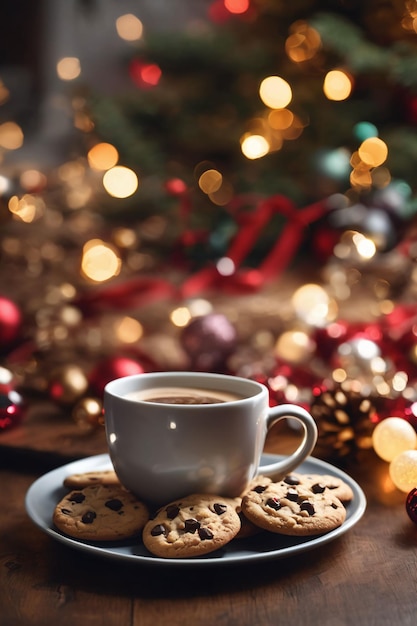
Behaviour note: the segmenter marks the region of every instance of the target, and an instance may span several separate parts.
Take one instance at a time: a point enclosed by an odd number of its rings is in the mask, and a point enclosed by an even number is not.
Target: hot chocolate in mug
[[[107,443],[114,468],[122,484],[140,498],[156,504],[162,504],[193,493],[210,493],[230,497],[239,496],[258,473],[277,480],[292,471],[311,454],[317,439],[317,429],[314,419],[307,411],[297,405],[285,404],[270,408],[268,389],[260,383],[249,379],[221,374],[193,372],[158,372],[129,376],[111,381],[104,389],[104,412]],[[302,426],[302,441],[294,452],[268,465],[259,465],[268,430],[278,421],[286,418],[296,419]]]

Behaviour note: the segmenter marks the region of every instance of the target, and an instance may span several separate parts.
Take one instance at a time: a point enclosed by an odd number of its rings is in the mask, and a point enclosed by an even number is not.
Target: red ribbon
[[[314,203],[302,209],[298,209],[294,203],[285,196],[275,195],[270,198],[259,201],[253,211],[241,210],[244,203],[257,202],[253,196],[239,198],[229,207],[231,213],[235,215],[239,229],[228,250],[224,256],[232,261],[236,270],[230,275],[221,275],[215,265],[211,264],[191,275],[180,286],[176,286],[167,280],[154,277],[141,277],[128,282],[99,289],[92,293],[85,294],[75,303],[85,311],[90,313],[107,305],[120,310],[138,306],[160,299],[172,297],[180,299],[191,297],[210,289],[241,293],[257,290],[270,280],[278,278],[293,259],[302,241],[305,228],[319,219],[327,210],[325,201]],[[287,221],[275,244],[257,269],[241,267],[246,257],[258,241],[262,232],[267,228],[274,214],[279,214],[285,217]],[[182,208],[182,218],[186,222],[190,209],[187,201]]]

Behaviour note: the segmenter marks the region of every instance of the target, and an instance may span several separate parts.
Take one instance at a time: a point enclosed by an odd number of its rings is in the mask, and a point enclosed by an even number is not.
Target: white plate
[[[165,567],[180,566],[206,567],[212,565],[233,565],[251,562],[259,562],[287,557],[324,545],[342,535],[350,529],[360,520],[366,509],[366,498],[360,486],[347,474],[326,462],[310,457],[298,468],[302,473],[329,474],[341,478],[351,486],[354,495],[353,499],[347,506],[347,517],[342,526],[321,536],[307,537],[291,537],[269,533],[261,533],[253,537],[232,542],[222,549],[203,557],[188,559],[164,559],[152,556],[138,539],[121,542],[88,542],[68,537],[59,532],[52,523],[52,516],[55,506],[67,491],[63,486],[63,479],[70,474],[112,468],[110,458],[106,453],[70,463],[47,473],[35,481],[28,490],[25,501],[27,513],[35,524],[53,538],[69,546],[94,555],[145,565],[156,565]],[[262,458],[262,464],[271,463],[280,457],[265,454]]]

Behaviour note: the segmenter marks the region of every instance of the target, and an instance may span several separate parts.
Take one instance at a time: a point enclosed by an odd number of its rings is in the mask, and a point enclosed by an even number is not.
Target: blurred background
[[[269,386],[271,403],[294,402],[311,409],[319,425],[318,457],[342,460],[370,448],[374,424],[394,414],[416,424],[417,345],[416,291],[417,35],[417,3],[412,0],[303,0],[292,4],[279,0],[174,0],[168,3],[157,0],[11,0],[1,2],[0,15],[0,437],[8,441],[37,420],[30,415],[38,404],[55,416],[49,428],[62,424],[89,438],[101,426],[103,385],[115,377],[147,371],[188,369],[218,371],[257,379]]]

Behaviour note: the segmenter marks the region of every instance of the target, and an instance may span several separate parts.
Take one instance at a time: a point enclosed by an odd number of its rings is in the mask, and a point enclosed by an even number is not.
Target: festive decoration
[[[16,303],[4,296],[0,296],[0,352],[7,346],[14,342],[18,336],[22,321],[22,315],[20,310]]]
[[[74,403],[84,395],[88,388],[88,380],[83,370],[80,366],[69,364],[56,367],[51,373],[49,380],[49,393],[51,398],[59,404],[64,405],[70,405]]]
[[[228,358],[236,347],[236,343],[237,339],[236,330],[229,320],[223,314],[208,314],[208,315],[196,317],[184,328],[181,334],[181,343],[190,358],[190,368],[200,371],[224,371],[227,367],[226,363]]]
[[[417,450],[409,450],[402,452],[392,460],[389,466],[389,474],[395,486],[401,491],[407,493],[417,485]]]
[[[8,429],[19,424],[23,416],[23,407],[24,405],[22,396],[16,391],[12,372],[6,368],[0,367],[0,431]]]
[[[341,460],[356,456],[359,450],[369,450],[372,446],[372,434],[377,411],[371,397],[364,397],[347,383],[330,388],[321,386],[313,390],[314,397],[311,404],[311,412],[316,421],[318,428],[318,440],[315,452],[319,457],[337,459]]]
[[[406,511],[410,519],[417,525],[417,488],[413,488],[408,494],[406,500]]]
[[[377,424],[373,432],[372,439],[373,447],[377,455],[384,460],[390,462],[399,454],[405,451],[416,448],[417,440],[417,434],[413,427],[405,419],[397,417],[389,417]]]
[[[104,389],[107,383],[114,379],[136,374],[142,374],[145,370],[141,363],[130,358],[124,357],[108,357],[98,363],[89,375],[89,382],[92,388],[99,397],[102,397]]]
[[[88,397],[84,397],[76,403],[72,410],[72,416],[74,420],[80,428],[82,430],[87,432],[93,429],[97,426],[103,426],[104,422],[103,417],[103,410],[102,401],[96,398]]]

